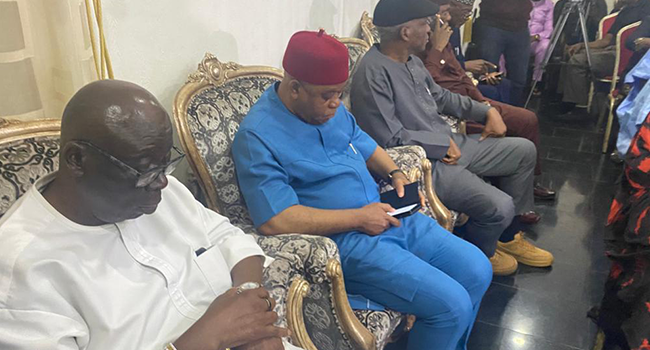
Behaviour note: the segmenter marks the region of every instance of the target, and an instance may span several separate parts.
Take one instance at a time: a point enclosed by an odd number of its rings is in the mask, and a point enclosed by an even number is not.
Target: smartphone
[[[396,190],[385,192],[380,195],[380,202],[389,204],[396,210],[387,214],[399,219],[414,214],[421,209],[418,186],[418,182],[415,182],[404,186],[404,197],[398,197]]]
[[[499,79],[502,79],[503,72],[500,72],[496,73],[495,77]],[[487,76],[486,75],[482,75],[479,77],[479,81],[485,81],[487,80]]]

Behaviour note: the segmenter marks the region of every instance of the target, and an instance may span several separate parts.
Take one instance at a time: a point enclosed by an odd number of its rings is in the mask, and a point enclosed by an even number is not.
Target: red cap
[[[347,80],[349,75],[348,68],[349,61],[348,50],[345,45],[340,42],[336,39],[328,35],[322,29],[318,32],[304,31],[297,32],[291,37],[284,55],[283,62],[283,67],[286,72],[295,78],[301,81],[316,85],[335,85],[343,83]]]

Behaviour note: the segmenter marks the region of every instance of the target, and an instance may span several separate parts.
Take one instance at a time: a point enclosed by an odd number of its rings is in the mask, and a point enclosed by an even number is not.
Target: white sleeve
[[[70,318],[60,315],[47,312],[32,310],[16,310],[4,308],[0,308],[0,349],[7,350],[80,350],[77,341],[78,338],[84,338],[86,343],[89,333],[86,326]]]

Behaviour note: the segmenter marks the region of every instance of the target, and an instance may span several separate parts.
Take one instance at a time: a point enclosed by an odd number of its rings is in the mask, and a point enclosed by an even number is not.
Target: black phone
[[[388,213],[388,214],[398,219],[412,215],[421,209],[418,186],[418,182],[415,182],[404,186],[404,196],[400,198],[397,194],[396,190],[385,192],[380,195],[380,201],[391,205],[396,211]]]

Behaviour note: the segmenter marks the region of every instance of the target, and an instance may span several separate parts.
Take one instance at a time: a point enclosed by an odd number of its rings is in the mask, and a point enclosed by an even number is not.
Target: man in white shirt
[[[222,350],[227,348],[248,349],[282,349],[288,330],[274,326],[277,316],[272,310],[274,304],[267,291],[260,287],[263,266],[271,262],[252,238],[230,224],[227,219],[203,207],[179,181],[167,176],[184,156],[172,145],[172,129],[168,115],[154,96],[139,86],[127,82],[105,80],[89,84],[76,93],[66,107],[62,121],[60,171],[41,179],[0,219],[0,350],[134,349]],[[295,348],[285,342],[286,348]]]

